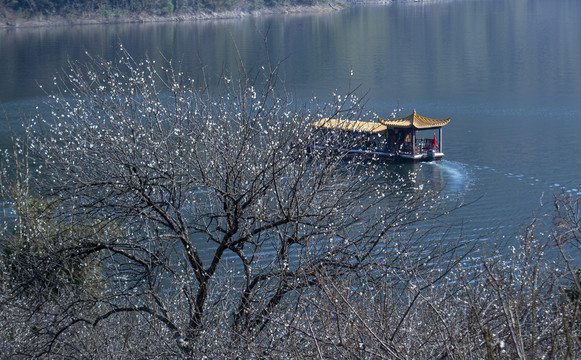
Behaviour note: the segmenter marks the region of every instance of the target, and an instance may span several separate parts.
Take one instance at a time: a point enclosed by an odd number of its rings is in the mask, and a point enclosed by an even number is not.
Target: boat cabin
[[[378,118],[378,122],[369,122],[334,119],[323,119],[309,125],[318,130],[322,134],[318,138],[315,148],[331,148],[344,151],[349,155],[361,155],[376,158],[386,158],[404,161],[427,161],[440,160],[444,155],[442,148],[442,127],[450,122],[450,118],[444,119],[432,119],[418,115],[415,110],[408,116],[392,120]]]

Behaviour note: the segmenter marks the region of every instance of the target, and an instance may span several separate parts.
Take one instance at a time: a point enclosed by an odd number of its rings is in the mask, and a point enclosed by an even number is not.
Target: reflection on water
[[[472,182],[470,169],[469,165],[454,161],[445,160],[440,161],[413,163],[398,163],[390,165],[390,169],[404,176],[411,177],[407,174],[413,174],[412,177],[417,184],[422,184],[422,189],[429,190],[444,194],[449,197],[459,198],[464,196],[470,188]]]

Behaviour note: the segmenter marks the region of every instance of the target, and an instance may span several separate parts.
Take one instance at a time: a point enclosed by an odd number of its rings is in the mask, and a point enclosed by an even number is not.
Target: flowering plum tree
[[[321,273],[330,280],[382,262],[378,258],[396,229],[418,219],[424,193],[403,192],[404,182],[393,175],[388,182],[384,166],[360,160],[345,161],[342,152],[310,152],[316,135],[307,124],[326,116],[357,119],[363,115],[362,103],[353,93],[336,97],[329,105],[299,105],[281,93],[275,64],[252,71],[241,64],[238,73],[221,77],[214,88],[207,79],[192,80],[168,63],[159,65],[147,60],[136,61],[122,49],[118,64],[94,59],[86,66],[74,64],[59,85],[60,91],[51,98],[52,116],[40,116],[29,130],[30,146],[38,162],[38,188],[45,197],[57,200],[60,205],[52,210],[56,217],[76,228],[91,228],[96,236],[84,236],[57,249],[61,257],[80,258],[99,256],[108,285],[99,296],[74,298],[75,303],[82,302],[91,309],[82,313],[66,312],[47,330],[45,352],[53,351],[59,336],[79,328],[92,328],[123,314],[134,313],[161,327],[176,349],[189,356],[203,347],[202,335],[217,328],[230,333],[229,342],[248,342],[266,330],[276,312],[291,309],[305,291],[320,286]]]
[[[366,115],[362,102],[352,91],[321,106],[315,101],[301,105],[282,91],[275,64],[249,71],[242,62],[234,75],[221,74],[213,87],[208,78],[191,79],[168,62],[136,61],[123,49],[116,63],[93,59],[86,65],[73,64],[58,85],[61,91],[50,97],[51,115],[40,114],[26,131],[26,147],[17,142],[15,155],[3,154],[0,184],[4,214],[0,253],[0,347],[7,356],[37,357],[162,358],[362,358],[415,359],[578,358],[580,345],[579,286],[579,197],[566,194],[557,197],[553,225],[534,218],[509,255],[502,249],[487,256],[472,251],[461,238],[455,241],[445,232],[430,231],[434,220],[451,209],[442,208],[443,201],[412,178],[407,180],[379,162],[347,158],[340,148],[350,148],[349,139],[320,138],[308,125],[322,118],[359,119]],[[344,141],[332,150],[312,151],[314,141]]]

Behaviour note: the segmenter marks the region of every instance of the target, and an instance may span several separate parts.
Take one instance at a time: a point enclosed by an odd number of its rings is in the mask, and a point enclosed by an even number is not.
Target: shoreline
[[[166,16],[143,13],[134,13],[118,16],[97,15],[93,14],[86,17],[79,15],[72,15],[71,17],[58,15],[52,16],[36,16],[30,19],[25,19],[5,12],[4,16],[0,16],[0,30],[58,26],[85,25],[119,24],[144,23],[182,22],[206,20],[231,19],[253,17],[268,15],[323,13],[340,11],[349,7],[336,2],[330,2],[325,4],[313,5],[285,5],[268,8],[264,8],[253,10],[244,9],[210,12],[186,13],[178,13]],[[386,4],[392,1],[377,1],[372,3],[382,4]]]
[[[451,0],[328,0],[328,2],[314,5],[279,5],[272,7],[265,7],[257,9],[251,9],[241,8],[233,10],[215,11],[186,12],[167,15],[157,15],[144,12],[140,13],[128,13],[121,15],[116,15],[109,13],[101,13],[97,12],[86,14],[69,14],[48,16],[44,15],[37,15],[28,19],[18,15],[11,11],[0,8],[0,31],[7,30],[85,25],[125,24],[187,22],[206,20],[220,20],[255,17],[273,15],[292,15],[326,13],[341,11],[354,6],[379,6],[397,3],[415,3],[422,4]]]

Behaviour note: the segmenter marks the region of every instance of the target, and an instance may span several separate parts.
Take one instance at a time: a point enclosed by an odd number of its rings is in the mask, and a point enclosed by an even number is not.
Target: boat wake
[[[469,165],[458,162],[446,160],[441,161],[424,163],[422,173],[426,180],[428,180],[434,184],[434,188],[442,191],[449,195],[461,196],[467,192],[473,183],[473,179]]]

